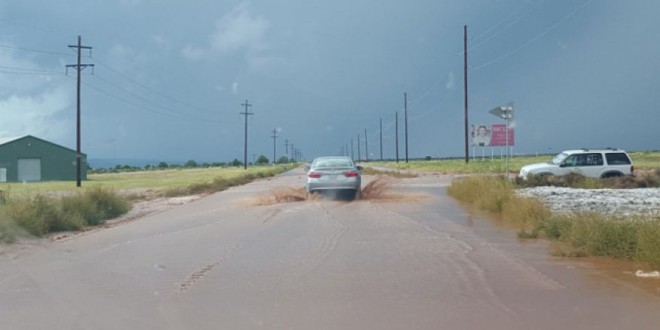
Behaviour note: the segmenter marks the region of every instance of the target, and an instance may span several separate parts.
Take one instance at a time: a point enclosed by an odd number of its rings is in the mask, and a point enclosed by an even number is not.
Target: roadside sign
[[[505,105],[501,106],[499,106],[488,111],[493,115],[499,117],[503,119],[508,120],[513,119],[514,111],[513,102],[510,102]]]

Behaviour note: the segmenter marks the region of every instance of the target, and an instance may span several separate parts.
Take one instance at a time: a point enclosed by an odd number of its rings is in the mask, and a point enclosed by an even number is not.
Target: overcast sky
[[[463,26],[468,25],[469,124],[491,124],[504,122],[488,113],[490,108],[513,101],[515,106],[515,153],[545,153],[583,147],[616,147],[632,150],[660,149],[660,45],[658,41],[660,2],[655,0],[620,1],[616,0],[417,0],[411,1],[377,0],[184,1],[172,0],[0,0],[0,137],[32,135],[75,149],[76,71],[64,67],[77,61],[71,48],[82,35],[82,44],[94,48],[83,53],[82,63],[96,65],[82,71],[82,150],[91,159],[108,158],[211,162],[243,159],[243,102],[249,100],[249,160],[259,155],[273,156],[273,130],[277,130],[277,157],[283,155],[286,141],[295,145],[308,160],[319,155],[338,154],[353,140],[356,154],[358,133],[364,155],[364,133],[366,128],[370,158],[379,158],[379,119],[383,119],[383,146],[385,158],[394,158],[394,113],[399,112],[401,156],[404,152],[403,115],[404,92],[408,95],[409,157],[444,157],[464,155]]]

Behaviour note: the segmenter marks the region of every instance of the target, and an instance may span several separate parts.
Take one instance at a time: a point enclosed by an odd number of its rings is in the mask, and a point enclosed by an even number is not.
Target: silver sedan
[[[331,193],[338,197],[342,193],[348,194],[348,198],[353,199],[359,197],[361,189],[361,173],[362,167],[356,165],[350,157],[338,156],[320,157],[314,160],[307,170],[307,178],[306,189],[308,193],[314,193],[318,192]]]

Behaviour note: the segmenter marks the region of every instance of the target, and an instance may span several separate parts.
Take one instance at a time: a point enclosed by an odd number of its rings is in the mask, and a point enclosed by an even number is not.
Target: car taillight
[[[316,172],[310,172],[308,175],[309,178],[320,178],[321,176],[321,174]]]
[[[354,171],[349,171],[344,173],[344,175],[347,177],[356,177],[360,174],[358,172]]]

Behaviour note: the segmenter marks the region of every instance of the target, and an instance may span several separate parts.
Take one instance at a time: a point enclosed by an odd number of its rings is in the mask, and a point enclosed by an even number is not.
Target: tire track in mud
[[[240,244],[240,242],[238,242],[230,249],[225,253],[223,257],[214,262],[207,264],[186,276],[181,282],[176,283],[175,289],[173,293],[174,295],[185,294],[189,290],[196,284],[204,279],[215,268],[223,263],[234,254],[237,252]]]
[[[177,293],[184,293],[191,287],[196,283],[202,279],[214,268],[220,264],[220,261],[207,265],[187,276],[182,283],[179,284],[178,288]]]
[[[334,217],[331,213],[326,201],[320,201],[308,206],[319,210],[320,216],[310,220],[322,227],[323,231],[319,240],[313,240],[317,242],[308,252],[299,256],[289,268],[291,274],[295,274],[299,279],[306,277],[323,265],[325,260],[336,251],[343,237],[350,228]],[[343,202],[339,207],[349,204]]]
[[[318,254],[321,259],[326,259],[330,254],[336,250],[342,237],[349,229],[346,225],[332,216],[329,209],[328,210],[325,204],[319,203],[320,208],[324,211],[324,217],[327,219],[332,221],[339,228],[335,231],[326,239],[324,239],[318,251]]]
[[[466,241],[458,238],[448,232],[441,232],[402,213],[379,204],[378,207],[383,211],[398,219],[404,224],[421,229],[425,233],[416,233],[408,248],[424,255],[426,259],[432,259],[431,263],[426,265],[435,269],[439,273],[446,272],[449,267],[454,279],[459,281],[460,292],[464,293],[469,292],[468,296],[481,296],[480,292],[486,292],[486,299],[478,300],[480,305],[497,309],[515,318],[520,317],[517,313],[503,302],[493,290],[486,275],[486,270],[477,262],[471,259],[469,254],[474,253],[475,249],[473,245]],[[456,245],[463,253],[456,253],[447,248],[446,244],[440,245],[443,239]],[[445,262],[449,261],[449,265]]]

